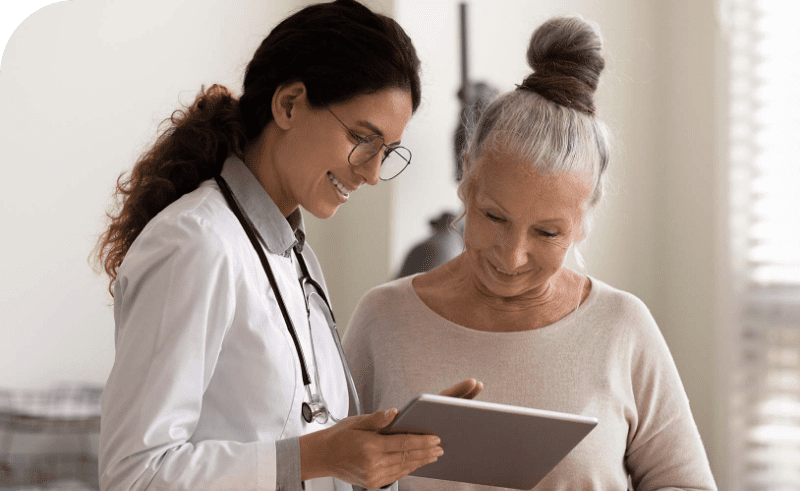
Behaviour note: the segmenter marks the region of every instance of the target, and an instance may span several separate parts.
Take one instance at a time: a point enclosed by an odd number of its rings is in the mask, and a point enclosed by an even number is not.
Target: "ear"
[[[275,123],[282,129],[287,130],[292,127],[296,118],[298,110],[307,103],[307,92],[303,82],[298,81],[286,84],[278,87],[273,95],[271,108]]]

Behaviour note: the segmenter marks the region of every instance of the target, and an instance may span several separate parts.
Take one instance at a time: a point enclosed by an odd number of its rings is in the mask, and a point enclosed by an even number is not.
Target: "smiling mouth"
[[[511,277],[516,276],[520,274],[520,272],[508,272],[504,270],[493,265],[491,265],[496,271],[502,275]]]
[[[346,198],[350,196],[348,195],[355,190],[351,190],[346,187],[339,181],[328,171],[327,175],[329,179],[336,188],[341,195]]]

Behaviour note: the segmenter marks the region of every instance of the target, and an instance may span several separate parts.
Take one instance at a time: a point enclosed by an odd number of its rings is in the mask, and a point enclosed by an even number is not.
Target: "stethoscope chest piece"
[[[301,410],[303,419],[308,423],[315,421],[318,423],[323,424],[327,423],[328,417],[328,412],[325,405],[320,401],[313,401],[311,402],[303,402]]]

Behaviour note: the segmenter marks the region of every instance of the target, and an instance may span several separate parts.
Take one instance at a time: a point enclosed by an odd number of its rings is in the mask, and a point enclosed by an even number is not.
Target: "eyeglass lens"
[[[409,163],[411,158],[410,151],[403,147],[395,147],[384,156],[379,173],[380,180],[389,180],[395,177],[403,171]],[[384,148],[383,141],[381,137],[377,135],[371,135],[362,140],[359,144],[354,147],[349,160],[352,165],[356,166],[368,161]]]

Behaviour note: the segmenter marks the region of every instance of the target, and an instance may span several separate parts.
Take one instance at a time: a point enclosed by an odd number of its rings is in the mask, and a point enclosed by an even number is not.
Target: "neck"
[[[512,297],[503,297],[495,295],[483,286],[475,277],[466,262],[467,256],[463,255],[456,260],[452,262],[451,274],[459,290],[465,292],[468,301],[487,307],[490,311],[510,314],[523,313],[527,316],[531,316],[541,318],[562,317],[565,310],[573,310],[580,302],[580,297],[576,297],[576,286],[575,281],[563,268],[550,278],[520,295]]]
[[[281,137],[280,130],[273,122],[269,122],[259,137],[246,145],[244,153],[244,163],[277,206],[284,217],[288,217],[299,205],[293,197],[287,186],[285,186],[281,177],[277,163]]]

